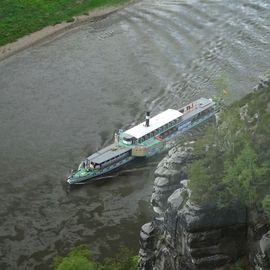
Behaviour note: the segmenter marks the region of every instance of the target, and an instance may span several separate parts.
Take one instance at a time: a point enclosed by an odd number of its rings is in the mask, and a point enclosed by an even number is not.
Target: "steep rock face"
[[[249,214],[248,238],[249,254],[249,260],[251,264],[255,270],[266,270],[270,269],[270,227],[264,214],[260,206],[257,206],[257,208],[252,210]]]
[[[183,145],[179,146],[171,149],[166,157],[159,163],[155,172],[155,178],[152,196],[151,199],[151,203],[155,212],[162,215],[168,206],[167,201],[168,197],[173,193],[173,191],[180,187],[180,181],[187,178],[186,167],[187,163],[191,161],[193,157],[192,150],[192,141]]]
[[[249,259],[251,269],[258,270],[270,270],[270,226],[260,206],[247,212],[245,208],[240,208],[236,206],[232,209],[225,209],[221,210],[211,207],[201,207],[190,202],[190,192],[187,187],[187,165],[194,157],[192,150],[192,143],[186,143],[185,145],[179,146],[172,149],[168,154],[159,164],[155,172],[155,181],[151,201],[154,211],[159,215],[152,222],[145,224],[142,228],[140,236],[140,259],[139,270],[210,270],[214,269],[218,270],[227,269],[228,264],[236,261],[239,257],[244,256]],[[270,73],[262,77],[259,84],[253,89],[256,91],[262,91],[270,86]],[[247,116],[248,106],[244,106],[240,111],[241,117],[244,118]],[[254,114],[250,121],[256,120],[258,115]],[[270,113],[270,103],[268,107]]]
[[[266,88],[270,86],[270,71],[267,72],[269,73],[267,73],[261,77],[260,76],[260,81],[256,87],[254,87],[254,91],[260,90],[264,90]]]
[[[257,206],[257,208],[252,210],[249,214],[248,239],[248,243],[249,251],[248,255],[250,263],[255,270],[270,270],[270,225],[267,220],[260,206]],[[270,87],[270,70],[266,75],[262,76],[258,85],[253,89],[256,91],[263,91],[269,87]],[[268,104],[267,107],[268,112],[270,113],[270,104]]]
[[[173,148],[165,158],[159,164],[156,171],[156,177],[151,201],[155,210],[159,215],[152,221],[142,226],[140,237],[140,261],[139,270],[197,270],[226,269],[228,264],[236,261],[239,257],[244,256],[248,258],[253,269],[258,270],[270,270],[270,227],[264,214],[260,207],[249,212],[244,208],[235,207],[232,209],[224,209],[222,210],[211,207],[201,207],[190,202],[190,191],[187,186],[189,180],[185,180],[187,163],[194,158],[192,151],[192,143],[187,143],[184,145]]]
[[[143,226],[142,232],[147,230],[147,237],[141,237],[140,264],[140,269],[148,270],[183,269],[203,269],[207,270],[222,266],[232,261],[245,253],[246,241],[246,210],[241,208],[229,209],[223,211],[213,208],[201,208],[191,203],[189,199],[190,193],[187,187],[187,181],[183,180],[180,184],[180,188],[174,191],[167,201],[168,208],[164,213],[164,217],[157,219]]]

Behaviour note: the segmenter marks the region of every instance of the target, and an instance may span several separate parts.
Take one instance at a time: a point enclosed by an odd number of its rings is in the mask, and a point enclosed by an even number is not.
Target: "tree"
[[[226,207],[235,204],[242,204],[243,206],[250,207],[256,202],[262,202],[266,215],[270,218],[270,152],[269,148],[270,138],[269,134],[270,130],[270,115],[269,111],[270,97],[270,88],[267,90],[249,94],[243,100],[236,102],[220,114],[220,120],[218,125],[210,127],[204,136],[197,141],[194,148],[194,153],[197,158],[188,168],[188,174],[190,181],[189,186],[191,190],[191,199],[202,204],[211,204],[221,207]],[[221,89],[225,87],[224,80],[220,80]]]
[[[192,164],[188,166],[188,173],[190,180],[189,187],[192,191],[191,195],[191,199],[196,202],[202,204],[216,204],[219,195],[219,191],[223,189],[223,184],[221,180],[223,176],[223,158],[222,154],[217,147],[212,146],[208,148],[204,157],[198,160],[193,162]]]
[[[223,192],[223,196],[220,197],[219,206],[226,206],[229,204],[241,203],[242,204],[248,206],[252,205],[256,200],[256,181],[258,177],[259,173],[259,168],[257,165],[257,155],[250,145],[247,144],[235,159],[227,159],[224,164],[225,164],[224,168],[225,174],[223,181],[225,185],[225,189]],[[226,199],[226,201],[223,200]]]
[[[97,270],[97,266],[91,259],[91,253],[87,246],[83,245],[81,245],[76,248],[69,253],[67,257],[62,257],[58,256],[54,258],[53,265],[55,270]]]
[[[125,247],[121,247],[117,255],[113,258],[106,258],[103,263],[96,263],[92,260],[91,253],[87,246],[83,245],[77,247],[70,252],[67,257],[62,257],[58,256],[54,258],[53,264],[54,270],[137,270],[138,264],[138,256],[133,256],[133,251]]]
[[[138,266],[138,260],[139,260],[138,256],[133,256],[133,251],[125,247],[121,247],[120,250],[117,255],[113,258],[106,258],[100,267],[99,270],[137,270]]]
[[[57,270],[95,270],[97,269],[94,263],[89,261],[87,258],[79,256],[69,256],[65,258],[63,258],[63,259],[56,269]]]
[[[192,191],[191,197],[193,201],[200,203],[209,202],[209,199],[208,192],[205,191],[208,189],[209,185],[210,178],[209,177],[203,161],[204,160],[199,160],[192,163],[188,170],[189,178],[193,180],[189,182],[189,187]]]

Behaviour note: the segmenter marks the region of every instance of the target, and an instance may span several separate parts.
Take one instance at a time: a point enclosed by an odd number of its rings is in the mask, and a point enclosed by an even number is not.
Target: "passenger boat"
[[[88,181],[92,181],[105,175],[114,170],[118,169],[133,160],[137,159],[148,158],[162,152],[165,148],[166,142],[170,141],[173,138],[180,135],[187,130],[205,121],[216,114],[220,110],[221,106],[219,99],[213,99],[201,98],[178,110],[172,109],[168,109],[151,118],[149,112],[147,112],[145,121],[125,131],[121,130],[115,133],[115,138],[114,143],[102,149],[91,155],[81,162],[77,170],[73,171],[72,172],[67,179],[68,184],[79,184]]]

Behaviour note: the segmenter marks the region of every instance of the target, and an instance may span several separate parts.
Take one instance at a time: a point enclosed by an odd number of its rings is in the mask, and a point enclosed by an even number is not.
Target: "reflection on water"
[[[197,97],[215,95],[215,81],[222,73],[231,91],[230,99],[235,100],[247,93],[257,82],[259,76],[269,69],[270,57],[269,51],[270,33],[270,23],[269,19],[270,3],[266,0],[214,1],[187,1],[145,0],[118,12],[101,21],[87,24],[73,30],[53,42],[32,48],[0,62],[0,120],[1,124],[0,141],[0,177],[1,181],[0,212],[0,269],[47,269],[52,257],[58,253],[64,254],[77,244],[84,243],[90,245],[95,256],[100,258],[113,254],[121,242],[138,249],[138,233],[141,224],[150,219],[152,213],[148,202],[151,194],[154,168],[159,158],[146,164],[138,164],[96,183],[69,189],[64,181],[70,170],[83,158],[111,141],[114,130],[121,127],[127,128],[142,119],[146,108],[151,108],[153,114],[169,107],[177,108]]]

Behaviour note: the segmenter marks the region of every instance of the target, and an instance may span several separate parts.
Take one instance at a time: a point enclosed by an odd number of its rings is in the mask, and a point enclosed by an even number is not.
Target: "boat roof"
[[[211,100],[206,98],[201,98],[197,100],[196,100],[194,104],[196,104],[196,108],[188,112],[183,115],[183,120],[191,118],[195,115],[196,115],[201,112],[207,109],[213,105],[215,103]]]
[[[134,127],[130,129],[125,131],[123,135],[125,136],[129,136],[134,137],[138,139],[151,132],[174,120],[183,115],[182,113],[177,110],[172,109],[168,109],[163,112],[151,118],[149,127],[145,127],[145,122],[143,122]]]
[[[114,147],[108,148],[107,151],[103,152],[102,152],[98,155],[96,155],[93,157],[91,159],[92,162],[97,164],[101,164],[111,159],[127,152],[131,150],[130,149],[117,147],[114,144]]]
[[[205,98],[201,98],[196,101],[196,102],[199,106],[200,108],[204,108],[205,106],[213,104],[213,103],[212,99]]]

